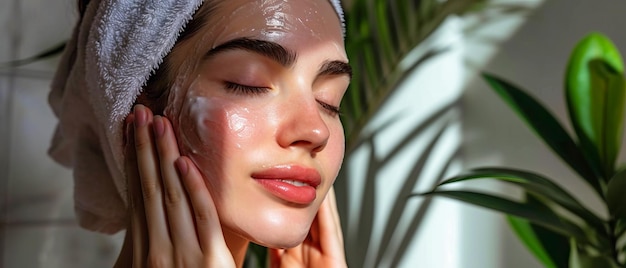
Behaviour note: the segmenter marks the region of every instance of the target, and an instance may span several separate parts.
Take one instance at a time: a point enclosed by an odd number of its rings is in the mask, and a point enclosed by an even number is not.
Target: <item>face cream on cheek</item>
[[[224,121],[218,115],[220,110],[219,105],[216,106],[209,98],[201,96],[192,96],[186,97],[183,103],[181,111],[177,119],[179,128],[177,136],[181,153],[192,160],[210,186],[208,190],[221,188],[219,178],[223,177],[223,162],[226,157],[224,154],[224,141],[223,137],[226,130]],[[219,195],[219,190],[210,192],[216,197]]]
[[[172,122],[179,146],[182,155],[186,155],[197,163],[198,158],[214,158],[218,151],[212,137],[223,131],[219,129],[221,122],[215,122],[218,118],[214,116],[215,112],[219,110],[208,98],[201,95],[203,91],[201,86],[202,76],[198,75],[192,81],[188,82],[186,87],[183,83],[172,86],[167,108],[165,110],[165,114]]]
[[[191,96],[187,98],[185,108],[179,121],[184,128],[181,132],[184,147],[191,149],[192,154],[205,156],[218,154],[215,149],[234,146],[239,149],[243,148],[242,141],[250,139],[254,132],[256,126],[254,120],[250,119],[254,117],[248,108],[234,108],[227,100],[216,97]]]
[[[234,145],[239,149],[243,148],[241,141],[249,140],[252,136],[256,127],[255,119],[250,120],[254,117],[248,108],[238,108],[227,112],[228,127],[233,136]]]
[[[193,154],[206,154],[211,152],[211,137],[212,135],[211,128],[215,129],[216,127],[220,125],[219,122],[214,122],[214,118],[210,116],[215,109],[208,99],[204,97],[197,96],[193,97],[187,97],[185,107],[179,120],[181,123],[181,127],[185,127],[181,132],[185,147],[190,148]]]
[[[246,100],[238,97],[229,98],[228,95],[224,96],[220,93],[223,89],[206,87],[207,83],[203,83],[202,76],[198,76],[190,85],[181,103],[179,112],[176,120],[178,129],[177,134],[182,153],[194,158],[217,161],[219,157],[224,157],[224,152],[233,149],[244,149],[251,141],[257,127],[258,115],[260,111],[256,108],[259,104],[253,104]]]

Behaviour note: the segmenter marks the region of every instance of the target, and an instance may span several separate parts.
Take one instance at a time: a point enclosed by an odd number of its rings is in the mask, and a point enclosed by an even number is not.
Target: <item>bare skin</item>
[[[123,248],[115,267],[242,267],[246,246],[242,248],[228,248],[215,205],[205,183],[205,179],[190,159],[180,155],[174,133],[171,124],[167,118],[160,116],[153,116],[151,110],[139,104],[127,120],[126,153],[128,158],[126,169],[128,175],[129,225]],[[332,188],[322,203],[305,240],[296,247],[288,249],[270,249],[270,267],[347,267],[343,250],[343,240],[335,200]]]
[[[127,120],[126,173],[128,177],[129,222],[126,240],[116,267],[241,267],[250,241],[270,248],[271,267],[346,267],[341,230],[332,185],[339,171],[344,153],[343,129],[338,113],[340,103],[349,83],[351,73],[344,47],[340,21],[335,11],[327,0],[291,1],[276,0],[259,2],[246,0],[216,1],[202,8],[214,8],[201,28],[187,40],[176,45],[169,54],[169,77],[177,77],[170,89],[163,116],[155,116],[147,106],[137,105]]]

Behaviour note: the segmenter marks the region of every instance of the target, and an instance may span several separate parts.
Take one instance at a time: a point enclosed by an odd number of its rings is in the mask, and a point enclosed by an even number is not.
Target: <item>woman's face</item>
[[[320,205],[337,176],[344,154],[344,136],[337,109],[349,83],[349,72],[339,19],[328,0],[289,1],[285,0],[265,1],[228,0],[205,3],[213,8],[205,26],[190,39],[174,49],[171,57],[179,78],[171,92],[166,114],[173,122],[182,152],[192,158],[204,176],[217,208],[226,236],[239,236],[270,247],[291,247],[300,243],[305,237]]]

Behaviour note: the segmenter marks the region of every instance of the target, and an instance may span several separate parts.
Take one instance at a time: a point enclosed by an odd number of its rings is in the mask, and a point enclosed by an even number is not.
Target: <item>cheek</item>
[[[179,145],[183,154],[191,157],[202,171],[206,172],[208,167],[213,167],[211,171],[216,173],[218,168],[226,168],[228,163],[223,163],[224,159],[230,159],[240,153],[244,153],[244,149],[250,147],[257,138],[258,132],[258,119],[251,109],[227,99],[218,97],[188,96],[183,104],[179,118],[180,127],[179,140]]]
[[[334,179],[338,174],[338,173],[343,161],[345,152],[345,142],[344,131],[341,122],[337,121],[338,122],[331,123],[329,126],[331,132],[331,136],[329,139],[329,143],[326,148],[329,160],[329,164],[334,171]]]
[[[227,121],[219,104],[206,98],[205,97],[187,97],[183,103],[179,114],[177,118],[177,136],[181,155],[185,155],[193,161],[205,178],[219,178],[223,172],[222,161],[225,157],[223,147],[223,138],[227,130]],[[219,180],[208,179],[209,190],[214,189],[221,186]],[[216,192],[212,191],[212,195],[220,192]]]
[[[224,118],[226,125],[227,136],[233,141],[232,146],[238,149],[244,148],[251,140],[257,128],[257,121],[255,117],[251,112],[249,108],[232,108],[230,109],[225,109],[222,113],[222,117]]]
[[[227,130],[227,120],[223,114],[223,109],[220,108],[220,103],[204,97],[195,96],[193,97],[187,97],[183,104],[178,118],[179,126],[178,128],[180,132],[178,136],[181,150],[183,154],[193,157],[212,158],[218,157],[220,142],[219,137],[224,135]]]

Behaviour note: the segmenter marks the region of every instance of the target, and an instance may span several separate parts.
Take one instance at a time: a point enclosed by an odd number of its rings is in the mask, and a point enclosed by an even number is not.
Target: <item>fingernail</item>
[[[163,136],[165,127],[164,124],[163,119],[161,116],[157,115],[158,116],[154,116],[153,121],[153,129],[155,136],[155,137],[159,138]]]
[[[145,113],[145,108],[143,105],[139,104],[134,107],[135,122],[135,126],[138,127],[140,127],[146,124],[147,118],[146,111]]]
[[[175,161],[175,163],[176,167],[181,177],[184,176],[186,176],[188,172],[188,167],[186,161],[181,157]]]

